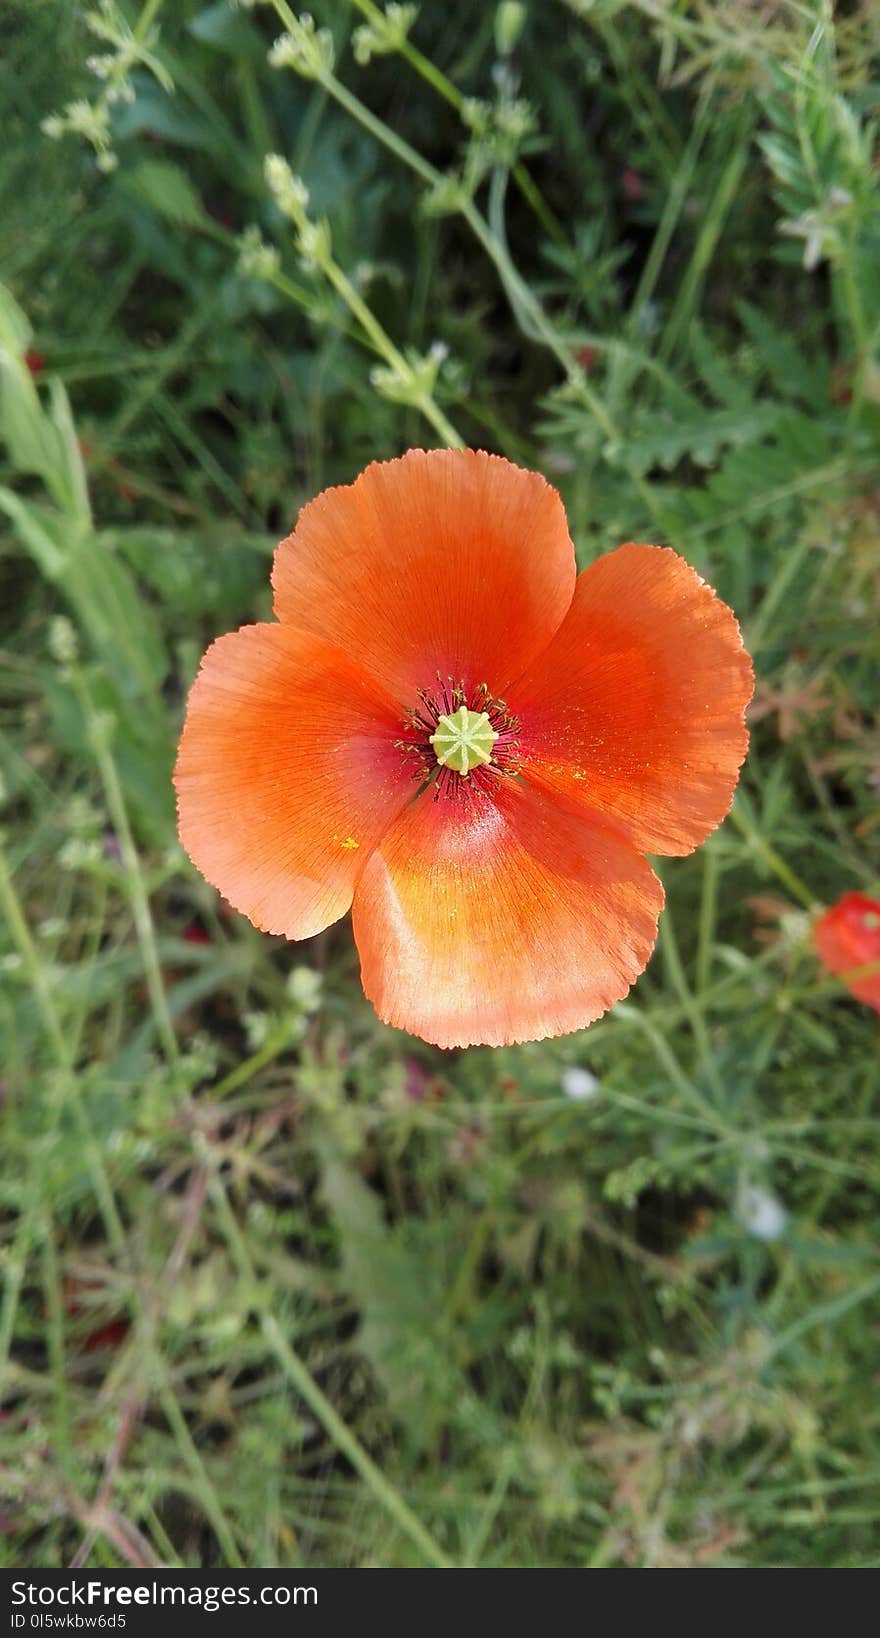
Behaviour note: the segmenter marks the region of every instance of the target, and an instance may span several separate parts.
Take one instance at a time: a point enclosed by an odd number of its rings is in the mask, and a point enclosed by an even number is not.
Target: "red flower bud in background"
[[[625,198],[630,202],[636,202],[641,198],[644,190],[641,175],[632,167],[626,167],[620,177],[621,189]]]
[[[24,355],[24,361],[28,370],[32,376],[37,377],[42,374],[45,368],[45,357],[39,352],[29,348]]]
[[[852,995],[880,1013],[880,900],[858,892],[851,892],[845,895],[816,921],[813,930],[813,941],[821,962],[832,975],[845,975],[874,962],[878,971],[851,979],[844,977],[845,986]]]

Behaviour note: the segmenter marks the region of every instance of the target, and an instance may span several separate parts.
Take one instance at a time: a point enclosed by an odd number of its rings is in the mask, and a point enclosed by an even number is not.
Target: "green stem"
[[[36,1227],[40,1210],[38,1197],[35,1190],[34,1195],[21,1216],[12,1250],[6,1254],[4,1262],[3,1301],[0,1313],[0,1391],[5,1390],[7,1366],[13,1337],[18,1304],[30,1253],[36,1236]]]
[[[125,1254],[125,1233],[99,1147],[93,1134],[89,1118],[80,1096],[79,1084],[73,1070],[73,1061],[47,977],[18,899],[0,837],[0,903],[33,990],[60,1071],[62,1094],[71,1109],[81,1137],[84,1152],[108,1237],[116,1253]]]
[[[541,304],[519,275],[502,240],[492,230],[471,200],[463,193],[458,202],[458,210],[496,268],[515,315],[527,335],[531,333],[547,347],[562,368],[571,391],[590,413],[607,441],[620,449],[625,448],[622,436],[601,400],[592,390],[571,348],[547,316]],[[444,176],[396,132],[376,116],[330,72],[321,75],[320,83],[343,109],[429,187],[434,190],[444,183]],[[655,522],[664,531],[662,509],[642,475],[630,468],[624,457],[626,468],[639,495]],[[289,28],[296,29],[296,20],[285,0],[272,0],[280,20]],[[496,212],[506,173],[499,167],[494,180]]]
[[[767,630],[778,606],[812,547],[812,542],[808,531],[804,531],[803,535],[784,557],[761,603],[760,609],[755,619],[748,628],[746,636],[747,646],[754,652],[761,648]]]
[[[766,1357],[767,1362],[774,1359],[811,1330],[820,1325],[829,1325],[863,1302],[871,1301],[880,1294],[880,1277],[874,1277],[861,1285],[816,1306],[778,1335],[772,1344]]]
[[[695,998],[688,983],[681,957],[668,903],[664,912],[660,941],[660,945],[670,979],[685,1013],[697,1047],[700,1061],[705,1065],[707,1074],[719,1104],[723,1105],[725,1094],[705,1020],[700,1004]]]
[[[80,699],[110,813],[119,842],[128,894],[143,962],[148,991],[159,1037],[168,1063],[173,1066],[179,1063],[180,1054],[165,990],[149,899],[120,781],[110,747],[107,728],[96,711],[84,673],[75,666],[71,674],[75,691]]]
[[[701,149],[709,127],[708,111],[711,106],[711,98],[705,98],[686,149],[676,170],[665,202],[662,214],[640,277],[628,318],[629,333],[639,333],[645,309],[653,294],[692,181]]]
[[[432,1566],[436,1568],[453,1568],[453,1562],[442,1550],[400,1494],[388,1480],[342,1419],[284,1336],[274,1315],[265,1314],[262,1319],[263,1333],[292,1385],[322,1424],[336,1447],[348,1460],[379,1502]]]
[[[157,1391],[160,1404],[192,1475],[195,1489],[214,1530],[227,1564],[233,1568],[240,1569],[244,1567],[244,1563],[212,1482],[193,1439],[178,1401],[165,1377],[165,1366],[159,1355],[154,1352],[153,1363],[161,1378]]]
[[[657,1059],[670,1081],[678,1090],[683,1100],[693,1108],[716,1136],[730,1137],[730,1132],[720,1113],[704,1096],[697,1086],[689,1079],[671,1048],[649,1015],[634,1007],[628,1011],[628,1017],[636,1021],[650,1043]]]
[[[744,810],[740,802],[735,802],[730,813],[731,820],[754,852],[758,854],[794,897],[813,913],[817,908],[818,902],[812,892],[779,854],[762,836]]]
[[[70,1405],[66,1365],[64,1304],[52,1223],[47,1213],[43,1213],[40,1226],[43,1254],[43,1281],[46,1304],[46,1340],[55,1393],[55,1425],[54,1442],[61,1465],[70,1477],[72,1455]]]
[[[133,33],[138,43],[142,42],[148,33],[152,23],[162,6],[164,0],[146,0]]]
[[[200,1134],[194,1134],[194,1143],[202,1161],[211,1171],[210,1193],[219,1214],[224,1234],[242,1279],[259,1310],[263,1335],[291,1384],[319,1420],[335,1446],[347,1459],[379,1502],[432,1566],[451,1569],[452,1563],[402,1497],[382,1472],[338,1413],[284,1335],[275,1316],[265,1312],[256,1274],[246,1243],[233,1214],[210,1146]]]
[[[460,114],[465,100],[464,95],[436,65],[405,37],[397,48],[398,53],[448,105]],[[563,228],[548,204],[524,163],[518,162],[512,169],[513,179],[521,194],[550,237],[560,246],[567,242]],[[370,0],[354,0],[357,9],[370,21],[381,25],[384,19],[381,9]]]
[[[717,851],[711,842],[703,848],[703,876],[698,925],[698,937],[695,970],[695,987],[698,994],[703,995],[709,988],[711,977],[712,951],[716,917],[719,864]]]
[[[320,266],[328,280],[345,302],[376,350],[403,380],[411,373],[409,365],[342,269],[330,255],[321,259]],[[464,441],[429,393],[421,393],[416,401],[416,406],[438,433],[448,448],[465,448]]]
[[[446,1304],[446,1314],[448,1322],[457,1322],[473,1305],[475,1277],[486,1248],[496,1217],[496,1208],[493,1200],[482,1211],[476,1220]]]
[[[696,244],[665,330],[659,351],[660,360],[667,363],[690,321],[697,302],[701,282],[707,272],[745,167],[748,155],[751,108],[746,104],[740,118],[734,140],[735,144],[724,168],[697,238]]]

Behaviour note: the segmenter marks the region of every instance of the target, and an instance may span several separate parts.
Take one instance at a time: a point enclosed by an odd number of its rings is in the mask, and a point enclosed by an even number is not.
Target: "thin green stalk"
[[[759,611],[747,628],[746,637],[747,646],[754,653],[760,650],[777,609],[799,571],[813,545],[809,532],[804,529],[798,540],[783,558],[762,600]]]
[[[80,1096],[78,1081],[72,1069],[67,1041],[36,949],[16,895],[0,838],[0,904],[36,994],[46,1030],[53,1045],[63,1079],[63,1090],[79,1127],[83,1147],[108,1239],[122,1262],[128,1262],[128,1249],[124,1227],[120,1218],[101,1154]],[[163,1407],[184,1454],[197,1473],[206,1508],[230,1562],[238,1568],[242,1563],[209,1480],[193,1443],[172,1387],[166,1381],[161,1393]],[[7,1293],[1,1334],[4,1339],[14,1311]],[[63,1345],[58,1342],[59,1332],[56,1318],[53,1336],[63,1376]],[[118,825],[121,847],[126,830],[133,849],[130,829]],[[137,1288],[133,1286],[131,1299],[136,1312],[139,1306]],[[154,1352],[153,1356],[158,1368],[165,1370],[160,1356]],[[117,820],[124,812],[124,802],[114,816]],[[36,1226],[39,1216],[38,1209],[33,1220]]]
[[[212,1101],[219,1102],[241,1087],[248,1084],[259,1072],[278,1057],[290,1043],[290,1030],[285,1027],[272,1034],[257,1051],[237,1064],[235,1068],[211,1087]]]
[[[35,994],[46,1032],[52,1045],[61,1079],[61,1093],[70,1107],[79,1130],[96,1197],[110,1243],[118,1254],[125,1254],[125,1233],[102,1157],[80,1094],[79,1082],[74,1072],[69,1048],[45,971],[19,902],[8,866],[2,837],[0,833],[0,904]]]
[[[165,991],[151,909],[124,796],[110,745],[109,733],[111,726],[97,713],[84,673],[75,665],[71,670],[73,685],[81,703],[109,810],[118,838],[126,879],[126,885],[144,966],[145,976],[158,1034],[168,1062],[173,1066],[179,1062],[180,1052]]]
[[[753,116],[750,103],[745,103],[739,121],[733,150],[724,166],[698,235],[696,244],[664,331],[659,350],[660,361],[667,362],[674,351],[693,315],[701,285],[710,264],[746,165],[749,143],[749,132]]]
[[[432,89],[456,111],[460,111],[464,99],[463,95],[448,77],[406,37],[401,42],[397,49],[398,54],[412,66]],[[382,25],[384,21],[384,12],[371,0],[354,0],[355,6],[368,21]]]
[[[704,996],[710,985],[712,957],[717,911],[717,893],[719,877],[719,862],[717,850],[710,841],[703,848],[703,865],[702,886],[698,922],[698,933],[695,969],[695,987],[698,995]]]
[[[540,340],[557,360],[573,393],[590,413],[608,443],[623,452],[624,463],[644,505],[664,533],[662,508],[642,475],[628,466],[622,435],[604,403],[589,385],[586,374],[571,348],[547,316],[541,303],[518,273],[507,250],[506,238],[502,231],[493,231],[469,199],[463,199],[460,212],[496,267],[515,315],[527,334],[530,327],[536,339]],[[490,188],[490,217],[494,217],[496,228],[501,227],[505,172],[499,168],[494,172]]]
[[[637,1020],[640,1027],[651,1045],[658,1060],[672,1084],[677,1088],[684,1101],[694,1108],[713,1132],[728,1136],[729,1129],[719,1110],[714,1107],[686,1074],[672,1049],[648,1015],[632,1007],[629,1016]]]
[[[452,1322],[457,1321],[467,1312],[473,1301],[473,1289],[475,1276],[487,1246],[496,1218],[495,1202],[490,1200],[477,1217],[445,1306],[447,1319]]]
[[[140,43],[144,40],[155,18],[163,5],[164,0],[146,0],[133,31],[135,39]]]
[[[741,802],[736,800],[731,810],[730,818],[751,849],[761,858],[795,898],[811,911],[818,909],[816,897],[809,888],[796,874],[776,850],[765,840],[747,815]]]
[[[154,370],[138,383],[134,391],[126,397],[116,417],[109,425],[104,441],[106,447],[112,450],[122,447],[123,434],[128,432],[166,381],[178,372],[197,338],[216,321],[216,307],[212,301],[204,301],[199,303],[173,341],[155,359]],[[213,230],[210,237],[220,237]]]
[[[375,349],[403,380],[409,373],[409,365],[342,269],[331,256],[324,256],[320,263],[321,269],[370,339]],[[429,393],[421,393],[415,401],[415,405],[438,433],[447,447],[460,449],[465,447],[463,439]]]
[[[529,334],[529,326],[560,364],[572,391],[593,417],[607,441],[620,449],[625,448],[622,437],[601,400],[590,387],[585,374],[572,349],[548,318],[541,304],[517,272],[506,248],[468,197],[462,194],[457,209],[486,252],[498,272],[519,323]],[[392,128],[376,116],[330,72],[325,72],[319,81],[328,92],[355,120],[432,189],[442,185],[445,178]],[[630,474],[634,485],[655,522],[663,529],[662,508],[642,475],[632,470]],[[274,9],[287,28],[296,29],[296,20],[285,0],[273,0]],[[499,168],[495,177],[496,202],[503,189],[506,172]]]
[[[776,1358],[807,1333],[820,1325],[830,1325],[859,1305],[880,1296],[880,1276],[876,1276],[861,1285],[819,1304],[804,1314],[775,1338],[767,1355],[768,1362]]]
[[[403,1498],[372,1459],[340,1416],[285,1338],[274,1315],[264,1314],[262,1320],[263,1332],[292,1385],[321,1422],[336,1447],[348,1460],[385,1510],[431,1565],[436,1568],[453,1568],[453,1562],[442,1550]]]
[[[210,1193],[218,1212],[223,1230],[243,1282],[258,1306],[263,1334],[290,1383],[320,1421],[335,1446],[347,1459],[379,1502],[431,1565],[440,1569],[454,1566],[400,1494],[385,1476],[338,1413],[284,1335],[275,1316],[266,1312],[259,1291],[259,1282],[244,1238],[236,1222],[211,1149],[202,1137],[196,1135],[194,1142],[204,1162],[211,1170]]]
[[[674,928],[674,924],[668,903],[664,911],[660,942],[661,950],[670,979],[687,1017],[698,1051],[700,1062],[704,1065],[719,1105],[723,1106],[725,1099],[725,1090],[718,1068],[702,1009],[692,992],[685,973]]]
[[[679,169],[683,162],[680,139],[670,112],[661,92],[647,72],[642,70],[629,42],[622,38],[615,17],[604,18],[596,7],[594,26],[609,53],[627,103],[650,155],[665,184],[670,188],[674,187]]]
[[[646,309],[655,289],[690,188],[704,141],[710,127],[709,115],[711,96],[702,101],[689,141],[668,191],[663,211],[639,280],[627,320],[627,328],[631,336],[639,334]],[[628,377],[626,361],[619,355],[612,360],[612,370],[609,385],[609,395],[612,405],[616,404]]]
[[[47,1212],[41,1214],[40,1233],[43,1256],[43,1286],[46,1304],[46,1336],[48,1356],[53,1380],[55,1405],[54,1426],[54,1443],[62,1466],[69,1474],[72,1460],[70,1407],[66,1367],[64,1306],[52,1222]]]
[[[0,1392],[4,1386],[19,1300],[30,1253],[34,1242],[39,1209],[38,1201],[35,1193],[27,1208],[22,1213],[11,1253],[7,1254],[4,1261],[3,1302],[0,1311]]]
[[[516,1470],[516,1455],[511,1449],[502,1454],[493,1486],[480,1518],[471,1537],[463,1568],[477,1568],[506,1497]]]
[[[436,65],[405,37],[397,48],[397,52],[447,104],[460,114],[465,100],[464,95]],[[517,161],[512,170],[512,177],[520,192],[550,237],[560,246],[567,242],[564,230],[524,163]],[[381,9],[370,0],[353,0],[357,8],[369,21],[381,24],[384,18]]]
[[[863,1123],[869,1130],[873,1129],[874,1121],[870,1114],[880,1083],[880,1064],[875,1061],[867,1065],[851,1125],[857,1130]],[[809,1221],[819,1225],[833,1196],[838,1175],[830,1170],[826,1170],[813,1196],[808,1215]],[[781,1311],[791,1287],[802,1270],[795,1260],[786,1263],[768,1304],[768,1312],[773,1313]],[[824,1131],[833,1123],[821,1122]]]
[[[227,1564],[233,1568],[244,1568],[244,1562],[212,1481],[193,1439],[177,1399],[167,1381],[163,1379],[158,1386],[157,1393],[164,1414],[172,1430],[193,1478],[197,1493],[214,1530]],[[155,1353],[154,1360],[164,1378],[165,1365]]]
[[[275,143],[266,112],[266,106],[260,90],[253,62],[242,55],[236,62],[236,75],[241,95],[242,112],[253,149],[257,153],[268,153],[274,149]]]

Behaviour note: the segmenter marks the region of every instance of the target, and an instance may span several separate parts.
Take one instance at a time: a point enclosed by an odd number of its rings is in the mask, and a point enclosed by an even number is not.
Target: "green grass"
[[[877,178],[878,30],[872,5],[778,4],[673,5],[666,0],[532,0],[516,43],[516,9],[424,3],[408,37],[363,63],[382,17],[370,0],[315,4],[318,46],[284,4],[106,3],[104,44],[64,0],[12,0],[1,75],[0,552],[2,1193],[0,1561],[13,1565],[877,1566],[880,1515],[878,1019],[816,967],[809,915],[850,888],[878,891],[880,212]],[[269,555],[306,497],[407,446],[464,441],[543,470],[563,491],[581,563],[628,538],[668,541],[702,571],[739,612],[759,675],[752,748],[731,819],[693,858],[662,863],[668,901],[656,955],[629,999],[586,1033],[533,1047],[442,1054],[380,1025],[362,997],[347,923],[300,947],[259,935],[193,873],[176,843],[169,777],[188,683],[211,636],[268,613]],[[88,97],[95,139],[42,133],[39,122]],[[312,78],[266,62],[270,44],[287,27]],[[776,1239],[753,1232],[763,1190],[788,1214]],[[98,81],[85,59],[121,45],[127,61]],[[575,1066],[596,1076],[595,1096],[573,1100],[563,1078]],[[277,153],[309,187],[308,207],[271,166]],[[118,76],[134,94],[101,110]]]

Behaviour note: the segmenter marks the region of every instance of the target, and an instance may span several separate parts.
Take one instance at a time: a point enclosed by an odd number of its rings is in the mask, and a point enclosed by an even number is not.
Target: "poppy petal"
[[[310,937],[346,913],[365,858],[413,790],[412,780],[392,742],[400,730],[399,710],[381,692],[375,682],[325,642],[287,626],[260,623],[219,638],[208,650],[191,690],[175,773],[181,843],[202,874],[260,929],[292,938]]]
[[[674,855],[690,853],[727,814],[749,740],[743,715],[753,690],[753,671],[735,616],[685,560],[669,549],[629,543],[602,557],[579,576],[571,608],[553,642],[507,695],[520,718],[525,777],[619,827],[640,851]]]
[[[418,688],[431,686],[438,671],[472,687],[485,682],[496,697],[551,639],[571,603],[576,573],[574,553],[560,496],[542,477],[482,451],[411,451],[397,460],[369,465],[352,485],[328,489],[301,510],[294,532],[278,547],[273,568],[276,616],[340,646],[407,705]]]
[[[860,892],[849,892],[815,922],[813,929],[813,941],[818,954],[826,969],[833,975],[843,975],[873,963],[880,963],[880,901]],[[866,973],[860,978],[844,978],[845,986],[853,996],[880,1013],[880,969],[876,974]]]
[[[495,1046],[559,1035],[591,1023],[625,995],[651,955],[664,891],[646,862],[618,835],[548,799],[523,782],[504,779],[489,798],[475,792],[469,804],[425,793],[399,815],[366,865],[354,896],[353,921],[365,992],[384,1021],[446,1048],[479,1044]]]

